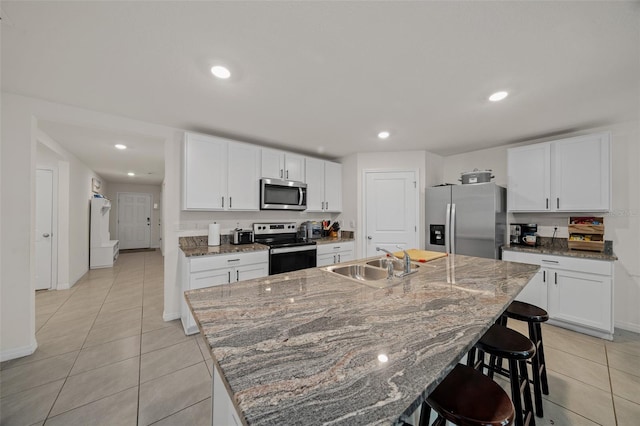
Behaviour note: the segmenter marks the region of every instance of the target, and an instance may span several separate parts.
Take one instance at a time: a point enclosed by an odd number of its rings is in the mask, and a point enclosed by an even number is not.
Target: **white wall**
[[[0,180],[2,195],[0,226],[2,230],[0,267],[0,358],[4,360],[31,354],[37,346],[35,338],[34,244],[33,231],[35,224],[35,183],[37,123],[38,119],[82,126],[117,130],[145,135],[165,141],[166,164],[165,169],[165,201],[162,214],[167,225],[164,230],[165,252],[165,319],[179,318],[180,300],[176,282],[178,240],[176,230],[180,228],[179,217],[179,171],[180,145],[183,133],[176,129],[18,95],[2,93],[1,130],[2,134]],[[69,166],[69,240],[84,241],[88,247],[88,211],[90,186],[86,182],[87,174],[80,171],[72,172]],[[80,207],[73,213],[72,208],[76,203],[70,199],[77,192]],[[81,255],[78,263],[88,264],[88,259]]]
[[[356,257],[362,257],[366,252],[365,248],[366,240],[364,234],[364,212],[362,207],[363,199],[363,173],[366,169],[370,171],[377,170],[405,170],[418,172],[419,192],[419,211],[418,226],[419,246],[424,248],[424,200],[426,180],[426,167],[433,157],[427,158],[427,151],[405,151],[403,152],[391,152],[359,153],[345,157],[341,161],[343,165],[343,205],[343,212],[339,218],[345,217],[344,221],[348,224],[354,219],[356,223]],[[346,179],[353,179],[355,175],[356,181],[355,187]],[[432,172],[428,175],[433,178]]]
[[[112,201],[112,207],[109,222],[109,230],[112,239],[119,239],[117,232],[118,207],[118,193],[143,193],[151,195],[151,227],[150,246],[154,248],[159,248],[161,244],[162,229],[161,212],[162,195],[161,194],[162,189],[161,185],[156,185],[127,183],[107,182],[107,186],[106,197]],[[154,203],[157,203],[158,209],[153,208]]]
[[[592,214],[605,217],[605,239],[612,240],[614,252],[620,260],[615,263],[614,309],[616,327],[640,332],[640,239],[640,121],[633,121],[609,126],[583,130],[552,138],[539,139],[512,145],[515,146],[604,131],[612,131],[612,211],[606,214],[598,213]],[[507,186],[507,147],[501,147],[446,157],[444,161],[445,178],[448,182],[452,182],[459,177],[458,172],[487,168],[493,170],[498,184]],[[519,222],[538,223],[540,236],[552,236],[554,224],[560,224],[558,236],[564,238],[568,236],[567,226],[569,214],[551,213],[540,214],[509,214],[509,222]]]

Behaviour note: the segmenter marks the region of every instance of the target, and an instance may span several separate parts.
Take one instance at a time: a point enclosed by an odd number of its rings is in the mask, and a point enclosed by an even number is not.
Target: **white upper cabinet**
[[[303,156],[278,150],[262,148],[262,177],[303,182],[305,178],[305,157]]]
[[[610,158],[610,133],[600,133],[508,149],[508,211],[535,212],[551,211],[584,212],[608,211],[611,205],[610,196],[611,175]]]
[[[305,160],[305,181],[307,184],[307,211],[312,212],[340,212],[342,208],[342,166],[341,164],[308,157]]]
[[[609,211],[611,206],[610,195],[611,174],[610,165],[610,135],[606,133],[585,136],[557,141],[554,145],[553,162],[555,180],[553,201],[556,211]]]
[[[232,141],[217,137],[186,133],[184,145],[183,180],[183,210],[259,210],[260,148],[256,146]]]
[[[222,210],[224,198],[227,194],[227,140],[203,135],[185,133],[183,161],[183,210]]]

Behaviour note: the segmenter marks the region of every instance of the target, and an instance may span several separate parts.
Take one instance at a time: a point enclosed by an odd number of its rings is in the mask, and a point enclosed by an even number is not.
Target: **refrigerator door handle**
[[[456,223],[456,207],[455,203],[452,203],[451,206],[451,221],[450,219],[451,225],[450,240],[451,254],[455,254],[456,253],[455,244],[455,237],[456,233],[455,229]]]
[[[451,219],[451,205],[452,204],[448,203],[446,208],[445,229],[445,253],[449,254],[450,252],[450,241]]]

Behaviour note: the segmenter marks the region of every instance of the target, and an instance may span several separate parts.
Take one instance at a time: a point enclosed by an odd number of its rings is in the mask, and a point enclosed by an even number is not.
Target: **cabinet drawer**
[[[596,274],[610,276],[612,275],[612,262],[592,259],[587,259],[564,256],[558,256],[539,254],[524,253],[508,251],[503,251],[503,260],[538,265],[543,267],[579,271],[585,273]]]
[[[345,242],[347,243],[326,244],[322,244],[317,246],[317,254],[320,255],[335,253],[342,251],[348,251],[346,250],[353,251],[354,249],[354,242]]]
[[[222,255],[218,255],[194,258],[190,259],[190,272],[196,272],[219,268],[234,267],[240,265],[245,265],[257,263],[268,262],[268,251],[264,250],[264,251],[251,252],[247,253],[235,253]]]

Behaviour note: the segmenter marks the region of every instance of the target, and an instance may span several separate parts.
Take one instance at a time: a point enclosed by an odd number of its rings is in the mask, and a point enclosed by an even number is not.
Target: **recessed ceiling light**
[[[500,92],[493,93],[489,98],[490,101],[495,102],[500,101],[504,99],[508,96],[508,92],[504,91],[498,91]]]
[[[378,133],[378,138],[383,139],[387,139],[390,135],[391,134],[387,131],[383,131]]]
[[[135,173],[133,172],[128,172],[127,175],[130,176],[135,176]]]
[[[227,79],[231,76],[230,70],[223,66],[213,66],[211,69],[211,73],[216,77],[222,79]]]
[[[122,144],[116,144],[115,147],[116,148],[120,150],[123,150],[127,148],[127,146]]]

